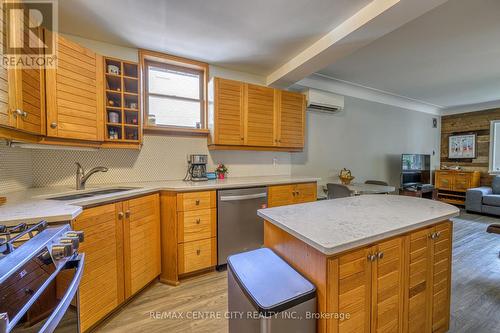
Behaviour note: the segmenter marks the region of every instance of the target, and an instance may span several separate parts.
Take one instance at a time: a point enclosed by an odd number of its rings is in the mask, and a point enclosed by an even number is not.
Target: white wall
[[[357,181],[364,181],[369,179],[384,180],[395,186],[399,186],[401,153],[417,153],[436,154],[430,159],[434,168],[439,166],[440,128],[432,128],[432,119],[436,116],[350,97],[345,97],[345,110],[336,114],[329,114],[307,111],[307,122],[306,145],[304,152],[292,154],[292,174],[318,176],[322,178],[322,182],[338,181],[337,175],[341,169],[345,167],[351,170]]]

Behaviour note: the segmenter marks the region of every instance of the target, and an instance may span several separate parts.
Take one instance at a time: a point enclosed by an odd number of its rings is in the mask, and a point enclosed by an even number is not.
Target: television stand
[[[416,197],[429,199],[433,200],[437,200],[437,190],[434,188],[424,188],[419,190],[415,188],[409,187],[405,188],[400,188],[399,191],[399,195],[411,196]]]

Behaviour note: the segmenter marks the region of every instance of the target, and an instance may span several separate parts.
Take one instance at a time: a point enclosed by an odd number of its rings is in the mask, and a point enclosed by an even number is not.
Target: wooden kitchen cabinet
[[[213,78],[209,85],[209,98],[208,125],[210,132],[209,149],[271,150],[284,151],[299,151],[303,149],[304,143],[305,108],[305,96],[301,93],[285,91],[263,86],[219,78]]]
[[[165,283],[175,285],[179,284],[179,276],[205,270],[215,266],[217,262],[217,232],[216,228],[217,218],[216,203],[217,205],[216,191],[180,192],[181,193],[163,191],[160,195],[161,207],[161,220],[162,266],[160,280]]]
[[[245,84],[245,121],[244,142],[246,146],[265,147],[271,147],[275,145],[275,135],[274,131],[275,113],[275,89],[251,84]]]
[[[450,316],[452,222],[446,221],[337,254],[327,255],[319,251],[271,223],[264,221],[264,243],[317,286],[317,312],[337,315],[332,317],[324,316],[318,320],[318,332],[346,333],[375,332],[399,332],[440,333],[448,331]]]
[[[244,83],[242,82],[218,78],[214,78],[213,82],[210,86],[211,103],[209,105],[209,117],[208,122],[211,133],[211,142],[219,145],[227,145],[236,146],[244,144]]]
[[[104,116],[103,111],[104,107],[103,70],[103,57],[90,50],[59,35],[55,34],[57,41],[57,49],[58,65],[57,69],[46,69],[47,127],[47,136],[60,139],[71,139],[87,141],[104,141]]]
[[[73,229],[83,231],[85,235],[85,241],[81,243],[79,251],[86,255],[84,272],[79,290],[80,318],[80,328],[83,333],[101,320],[121,304],[124,300],[123,252],[123,222],[118,216],[120,209],[113,204],[108,204],[102,206],[86,209],[73,222]]]
[[[0,125],[28,134],[41,135],[46,133],[45,126],[46,122],[45,109],[45,88],[44,67],[35,65],[30,67],[23,68],[21,62],[17,62],[15,68],[8,68],[0,67]],[[37,34],[37,37],[25,33],[23,38],[38,38],[43,41],[43,31],[41,28],[33,30],[29,25],[29,18],[26,14],[24,21],[25,27],[25,31],[30,31],[31,34]],[[22,53],[23,59],[32,57],[36,59],[38,55],[32,54],[29,48],[23,48]]]
[[[123,237],[124,267],[125,298],[128,298],[135,294],[157,277],[160,273],[161,268],[160,251],[160,219],[159,194],[154,194],[125,201],[121,203],[121,211],[124,212]]]
[[[295,204],[310,202],[317,200],[317,183],[300,183],[298,184],[277,185],[268,187],[268,207],[274,207]]]
[[[449,328],[451,281],[451,262],[452,224],[448,221],[435,226],[417,231],[407,236],[407,242],[409,242],[408,259],[409,273],[407,277],[408,288],[406,296],[408,300],[408,332],[446,332]]]
[[[336,292],[332,293],[331,300],[336,305],[339,313],[350,313],[350,318],[346,320],[333,321],[329,323],[329,331],[334,332],[402,332],[403,324],[404,285],[403,281],[404,265],[404,237],[399,237],[351,252],[329,260],[329,271],[333,278],[328,281]]]
[[[127,299],[156,278],[160,273],[159,213],[160,215],[159,194],[155,194],[119,202],[86,209],[72,223],[73,229],[83,231],[85,235],[85,240],[80,246],[80,251],[86,255],[85,268],[79,291],[80,313],[80,328],[83,333],[92,328]]]
[[[279,104],[278,108],[276,124],[277,124],[276,133],[276,144],[280,147],[289,147],[300,148],[304,147],[305,141],[304,143],[305,113],[305,107],[306,99],[304,94],[294,92],[277,90],[278,95],[277,100]]]

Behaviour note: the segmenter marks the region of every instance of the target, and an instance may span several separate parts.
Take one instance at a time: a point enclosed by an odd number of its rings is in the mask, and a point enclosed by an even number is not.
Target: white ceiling
[[[451,0],[370,44],[321,71],[320,73],[339,79],[448,108],[460,105],[477,104],[500,99],[500,0]]]
[[[370,0],[163,0],[59,0],[59,27],[62,32],[118,45],[149,49],[204,61],[224,67],[261,75],[268,75],[307,48],[369,4]],[[383,16],[382,21],[385,25],[395,24],[398,8],[419,1],[431,10],[340,59],[330,59],[330,65],[319,73],[335,79],[410,99],[440,109],[452,109],[457,106],[486,103],[500,99],[500,0],[450,0],[437,8],[433,5],[445,1],[431,0],[400,0],[393,13]]]
[[[289,0],[158,0],[59,0],[59,28],[62,32],[100,41],[121,45],[155,50],[204,61],[221,66],[257,74],[266,74],[285,62],[368,4],[371,0],[309,0],[305,1]]]

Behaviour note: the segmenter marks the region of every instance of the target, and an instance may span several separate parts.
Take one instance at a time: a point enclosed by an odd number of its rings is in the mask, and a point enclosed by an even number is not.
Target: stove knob
[[[65,237],[69,237],[71,238],[78,237],[80,243],[84,241],[84,232],[82,231],[70,231],[65,234]]]
[[[52,246],[51,254],[54,259],[55,260],[59,260],[63,258],[71,256],[73,253],[73,248],[71,243],[68,243],[64,244],[56,244]]]
[[[59,242],[63,244],[71,244],[73,250],[77,250],[79,247],[79,239],[76,237],[64,237],[60,239]]]

